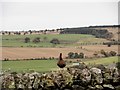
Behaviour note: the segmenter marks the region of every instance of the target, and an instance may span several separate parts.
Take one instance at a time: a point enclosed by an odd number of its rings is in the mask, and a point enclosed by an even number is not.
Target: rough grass
[[[97,64],[109,64],[113,63],[120,62],[119,59],[120,58],[116,56],[114,57],[103,58],[91,60],[86,60],[85,63],[88,64],[92,64],[90,65]]]
[[[50,39],[51,41],[54,37],[55,38],[59,39],[61,44],[57,46],[64,46],[68,45],[69,46],[73,45],[75,46],[80,44],[78,43],[85,43],[89,42],[87,43],[92,42],[90,43],[97,41],[99,44],[99,42],[103,42],[104,40],[105,39],[96,40],[96,39],[95,37],[91,35],[81,34],[42,34],[38,35],[2,35],[2,46],[15,46],[19,47],[23,46],[24,47],[28,46],[37,47],[35,46],[40,47],[53,47],[53,44],[50,43]],[[41,41],[41,42],[36,44],[32,42],[33,39],[37,37],[40,37]],[[31,42],[29,43],[24,43],[24,41],[25,37],[29,37],[31,39]],[[44,39],[46,36],[46,40]]]

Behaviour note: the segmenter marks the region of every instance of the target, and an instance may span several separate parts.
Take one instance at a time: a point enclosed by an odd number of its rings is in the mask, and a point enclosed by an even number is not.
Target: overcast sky
[[[2,30],[30,30],[37,29],[35,30],[47,29],[51,29],[73,27],[80,27],[94,25],[113,25],[118,24],[118,3],[116,2],[2,2],[0,9],[1,9],[2,13]]]

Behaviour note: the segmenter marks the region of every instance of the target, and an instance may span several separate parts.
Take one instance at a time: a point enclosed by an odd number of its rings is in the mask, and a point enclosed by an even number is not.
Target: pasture
[[[57,63],[57,60],[22,60],[18,61],[3,61],[2,64],[2,70],[9,70],[9,67],[11,71],[15,71],[20,72],[24,71],[27,72],[30,70],[34,70],[40,72],[45,72],[59,69],[56,63]],[[118,62],[118,57],[111,57],[107,58],[95,59],[91,60],[93,59],[89,60],[83,60],[85,59],[81,60],[87,64],[93,65],[94,64],[110,64],[114,62]],[[72,65],[72,63],[67,63],[67,65]]]
[[[63,53],[63,58],[67,57],[68,53],[71,52],[75,52],[79,53],[82,52],[88,57],[93,57],[93,55],[96,51],[97,52],[99,53],[101,49],[102,49],[108,52],[110,51],[114,51],[118,52],[118,46],[113,45],[110,47],[109,47],[105,45],[90,45],[90,43],[100,43],[107,42],[107,40],[99,38],[95,38],[95,37],[91,35],[81,34],[39,34],[41,35],[35,34],[31,35],[2,35],[2,42],[0,42],[0,44],[2,48],[2,52],[0,52],[2,56],[1,59],[1,60],[5,60],[3,59],[7,58],[12,61],[2,61],[2,69],[4,70],[8,70],[9,68],[13,71],[21,72],[24,71],[34,70],[40,72],[44,72],[58,69],[57,64],[56,66],[57,60],[22,60],[24,59],[39,58],[43,57],[47,58],[52,57],[58,58],[59,57],[59,53]],[[109,58],[96,59],[88,60],[82,60],[87,64],[108,64],[119,61],[117,57],[111,57]],[[60,44],[54,46],[54,45],[49,42],[54,38],[57,38],[60,42]],[[34,38],[36,38],[39,37],[41,42],[37,43],[32,42]],[[29,43],[25,43],[24,40],[27,37],[31,38]],[[86,43],[89,45],[81,45],[81,43]],[[17,59],[21,59],[18,61],[13,61]]]
[[[114,57],[102,58],[98,59],[88,60],[85,61],[86,64],[92,64],[90,65],[97,64],[103,64],[107,65],[108,64],[120,62],[119,59],[120,58],[116,56]]]
[[[5,70],[11,69],[11,71],[15,71],[20,72],[25,71],[26,72],[30,70],[34,70],[39,72],[40,71],[41,72],[50,71],[55,68],[57,68],[57,64],[56,66],[57,60],[21,60],[19,61],[3,61],[2,64],[2,69]]]
[[[34,35],[2,35],[2,42],[1,41],[0,43],[2,43],[2,48],[3,47],[54,47],[54,45],[49,42],[54,38],[57,38],[60,42],[60,44],[56,45],[57,47],[72,46],[79,46],[81,42],[82,43],[102,43],[108,40],[102,39],[98,38],[100,39],[94,37],[94,36],[86,34],[38,34],[40,35],[36,34],[32,34]],[[40,38],[40,42],[38,43],[34,43],[32,42],[34,38],[37,38],[38,37]],[[28,37],[30,38],[30,42],[29,43],[25,43],[24,40],[27,36]]]

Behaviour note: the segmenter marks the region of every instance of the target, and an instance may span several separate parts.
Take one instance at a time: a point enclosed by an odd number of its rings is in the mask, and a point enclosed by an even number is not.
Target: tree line
[[[107,31],[109,30],[105,29],[100,29],[86,28],[67,28],[65,29],[59,33],[62,34],[88,34],[93,35],[97,38],[107,38],[105,39],[112,38],[113,37],[113,33]]]
[[[81,59],[86,58],[86,57],[83,52],[78,53],[74,52],[69,52],[67,57],[65,58],[70,59]],[[116,56],[118,54],[114,51],[112,51],[106,52],[108,51],[101,50],[99,54],[102,54],[104,57]],[[97,57],[98,55],[98,53],[95,52],[93,55]],[[119,57],[119,54],[118,55]]]

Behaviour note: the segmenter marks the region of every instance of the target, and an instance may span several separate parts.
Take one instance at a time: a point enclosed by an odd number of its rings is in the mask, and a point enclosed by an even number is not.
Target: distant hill
[[[120,27],[120,25],[105,25],[101,26],[89,26],[89,28],[109,28]]]
[[[107,25],[109,26],[105,25],[107,26],[93,26],[85,27],[71,28],[63,28],[61,32],[59,33],[62,34],[88,34],[93,35],[97,38],[98,38],[113,39],[118,40],[118,36],[120,32],[119,30],[120,26],[120,25]]]
[[[68,28],[63,28],[48,30],[49,29],[41,30],[37,31],[37,30],[20,31],[5,31],[5,30],[0,32],[0,35],[22,35],[37,34],[88,34],[93,35],[97,38],[102,38],[110,40],[114,40],[112,41],[117,40],[118,42],[118,35],[120,34],[120,30],[118,29],[120,29],[120,25],[105,25],[101,26],[96,26],[82,27]]]

